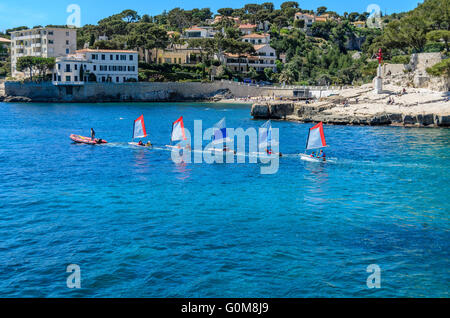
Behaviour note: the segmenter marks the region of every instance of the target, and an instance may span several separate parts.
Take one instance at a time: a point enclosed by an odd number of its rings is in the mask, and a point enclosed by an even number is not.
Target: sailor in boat
[[[94,141],[95,139],[95,132],[93,128],[91,128],[91,140]]]
[[[323,158],[323,161],[326,161],[326,156],[324,152],[322,151],[324,150],[320,150],[319,155],[318,153],[317,158]]]
[[[272,151],[271,147],[269,147],[266,149],[266,153],[269,155],[271,155],[276,154]],[[282,153],[280,153],[282,152],[278,153],[280,157],[282,157]]]

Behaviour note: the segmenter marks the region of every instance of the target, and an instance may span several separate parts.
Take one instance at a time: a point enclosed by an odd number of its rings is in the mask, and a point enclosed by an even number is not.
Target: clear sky
[[[140,14],[158,15],[163,11],[179,7],[186,9],[209,7],[213,12],[220,8],[227,7],[238,8],[248,3],[262,3],[270,1],[247,0],[172,0],[168,1],[146,0],[47,0],[40,1],[35,0],[0,0],[0,30],[5,30],[9,28],[25,25],[30,27],[49,24],[64,25],[69,14],[65,11],[69,4],[78,4],[81,9],[81,24],[95,24],[98,20],[127,9],[137,10]],[[370,4],[377,4],[383,11],[388,13],[408,11],[416,7],[420,0],[297,0],[302,9],[315,9],[320,6],[325,6],[330,10],[340,13],[347,12],[364,12]],[[284,1],[271,1],[277,8]]]

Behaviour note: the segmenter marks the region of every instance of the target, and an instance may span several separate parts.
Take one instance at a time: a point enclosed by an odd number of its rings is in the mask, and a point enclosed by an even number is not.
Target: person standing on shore
[[[95,132],[93,128],[91,128],[91,140],[95,140]]]

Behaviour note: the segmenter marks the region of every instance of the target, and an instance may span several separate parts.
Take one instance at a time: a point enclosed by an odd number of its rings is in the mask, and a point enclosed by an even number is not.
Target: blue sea
[[[150,138],[157,148],[169,144],[172,122],[183,115],[186,128],[193,129],[193,120],[202,119],[204,129],[226,117],[228,127],[259,127],[263,122],[250,119],[250,106],[206,103],[30,104],[0,104],[0,297],[449,297],[450,275],[450,177],[450,130],[390,127],[324,126],[328,145],[327,154],[335,162],[319,163],[301,161],[295,154],[303,152],[310,124],[274,121],[272,126],[280,131],[280,151],[287,155],[281,159],[278,173],[264,176],[260,172],[260,164],[174,164],[169,151],[140,149],[129,145],[134,120],[143,113]],[[91,126],[109,144],[102,146],[76,145],[69,138],[70,133],[89,136]],[[81,270],[81,289],[67,288],[68,264],[78,264]],[[367,288],[367,267],[374,263],[380,267],[380,288]]]

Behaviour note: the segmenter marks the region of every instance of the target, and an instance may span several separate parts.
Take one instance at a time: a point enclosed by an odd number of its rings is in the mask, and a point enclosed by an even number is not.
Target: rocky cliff
[[[439,93],[422,90],[408,89],[403,93],[386,90],[384,94],[374,94],[372,88],[368,86],[363,88],[349,90],[338,96],[333,96],[313,103],[277,102],[271,102],[257,103],[252,106],[251,114],[254,118],[269,119],[281,119],[304,122],[322,122],[330,124],[347,125],[386,125],[428,127],[450,127],[450,104],[445,96]]]

